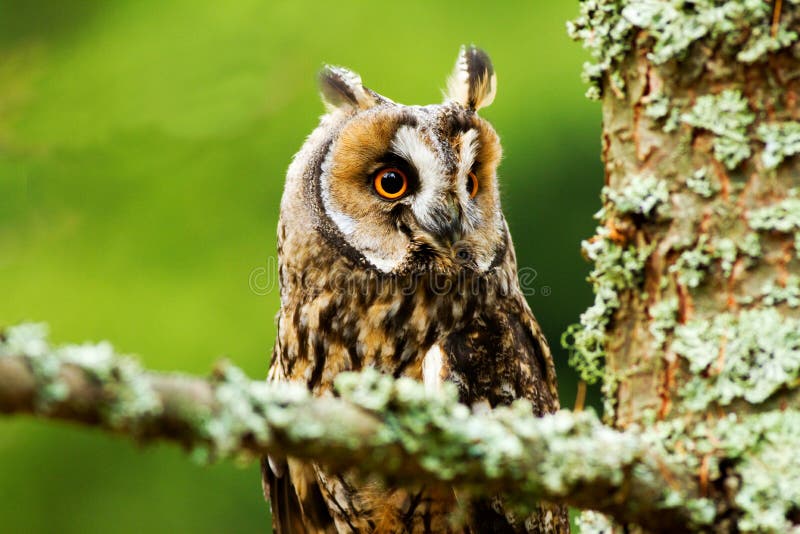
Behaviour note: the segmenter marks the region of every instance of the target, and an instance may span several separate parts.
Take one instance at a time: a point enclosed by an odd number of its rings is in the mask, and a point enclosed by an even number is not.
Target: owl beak
[[[445,248],[450,248],[456,243],[461,240],[463,232],[461,223],[462,213],[460,205],[457,198],[448,197],[435,212],[432,225],[426,229],[437,242],[439,244]]]

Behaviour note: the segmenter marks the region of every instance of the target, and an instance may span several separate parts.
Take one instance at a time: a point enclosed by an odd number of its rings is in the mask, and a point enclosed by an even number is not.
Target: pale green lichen
[[[762,250],[758,234],[754,232],[749,232],[741,239],[736,243],[740,251],[751,258],[761,258]]]
[[[227,456],[238,449],[243,435],[251,433],[257,440],[266,441],[270,436],[269,427],[264,424],[264,412],[256,407],[269,403],[270,393],[265,384],[261,387],[254,385],[240,369],[228,364],[218,365],[216,380],[215,395],[217,401],[227,408],[211,416],[202,423],[211,443],[208,450],[210,459],[219,456]],[[279,410],[271,414],[273,418],[280,418]]]
[[[628,488],[631,481],[658,490],[651,496],[658,507],[688,509],[695,529],[712,524],[716,514],[715,503],[707,498],[690,498],[656,481],[677,465],[694,472],[703,463],[714,486],[726,485],[737,508],[731,515],[739,532],[788,532],[798,529],[792,520],[800,501],[800,463],[795,460],[800,446],[800,414],[792,408],[757,414],[732,414],[700,421],[679,417],[660,422],[654,413],[643,414],[643,426],[623,433],[602,425],[591,411],[576,414],[564,411],[538,418],[526,400],[485,412],[473,411],[458,402],[458,392],[451,383],[438,392],[427,391],[424,384],[408,378],[396,380],[371,368],[361,373],[342,373],[336,379],[337,391],[346,402],[336,409],[353,408],[359,417],[377,422],[378,433],[359,433],[329,425],[327,419],[309,415],[309,411],[326,405],[323,399],[315,399],[303,384],[252,382],[233,366],[219,366],[212,385],[219,412],[210,415],[211,454],[234,453],[237,445],[245,441],[270,442],[270,428],[280,429],[287,443],[331,439],[341,447],[354,450],[381,451],[381,445],[399,446],[418,457],[423,468],[441,481],[470,476],[464,490],[486,493],[485,482],[516,490],[507,496],[513,509],[528,510],[543,495],[557,501],[595,484],[611,488]],[[772,309],[721,315],[712,321],[694,321],[676,328],[674,349],[689,360],[690,370],[702,378],[705,387],[720,395],[713,400],[723,405],[727,388],[737,389],[735,395],[758,404],[780,387],[796,385],[800,360],[800,320],[783,318]],[[109,357],[108,345],[69,346],[67,350],[50,348],[42,325],[24,325],[6,330],[0,338],[0,358],[21,357],[47,371],[36,379],[56,381],[63,364],[74,365],[104,385],[120,386],[118,357]],[[650,312],[667,327],[673,327],[674,304],[665,300],[662,307]],[[597,514],[585,514],[579,522],[592,532],[604,531],[609,523]],[[370,466],[392,464],[393,458],[377,452],[369,455]],[[720,363],[719,341],[725,339],[725,361]],[[730,382],[724,389],[721,376]]]
[[[613,531],[613,525],[607,516],[597,512],[588,510],[584,510],[576,519],[577,532],[581,534],[611,534]]]
[[[676,273],[679,281],[683,285],[692,288],[698,287],[705,277],[707,270],[713,259],[712,253],[706,235],[701,235],[695,247],[691,249],[683,251],[674,264],[670,266],[669,272]]]
[[[768,306],[775,306],[785,304],[791,308],[795,308],[800,307],[800,276],[794,275],[789,275],[783,285],[782,285],[773,280],[769,280],[761,286],[756,295],[747,295],[739,298],[738,302],[742,304],[751,304],[759,300],[764,304]]]
[[[638,248],[631,246],[624,247],[617,244],[608,237],[608,230],[604,227],[598,227],[598,236],[595,240],[582,243],[585,256],[596,264],[589,277],[595,294],[595,303],[581,315],[579,324],[572,325],[562,337],[562,344],[571,351],[569,363],[579,372],[583,380],[593,383],[603,377],[602,362],[605,355],[605,345],[606,331],[614,312],[620,305],[618,292],[636,287],[641,281],[641,274],[646,260],[652,251],[652,247]]]
[[[735,242],[729,238],[718,238],[713,241],[712,247],[713,249],[713,257],[714,257],[720,260],[720,266],[725,277],[730,276],[735,262],[737,260],[739,250]]]
[[[744,310],[738,314],[724,313],[709,320],[701,319],[691,321],[675,329],[671,350],[686,359],[693,376],[681,390],[685,407],[690,410],[703,410],[711,403],[726,405],[739,398],[752,403],[761,403],[781,388],[794,386],[800,376],[800,320],[783,316],[773,308],[763,309]]]
[[[791,120],[791,122],[773,123],[764,123],[759,126],[757,130],[757,134],[761,141],[765,144],[765,148],[762,154],[762,160],[763,164],[766,169],[775,169],[782,163],[785,158],[800,153],[800,123]]]
[[[750,36],[747,42],[741,51],[736,56],[738,60],[747,63],[753,63],[766,56],[769,52],[774,52],[791,45],[798,40],[798,33],[780,25],[777,32],[773,37],[770,26],[764,25],[758,25],[751,28]]]
[[[475,421],[469,408],[457,403],[458,395],[457,387],[447,382],[440,392],[427,392],[423,384],[408,378],[394,379],[373,369],[368,369],[361,373],[342,373],[336,377],[335,384],[342,397],[371,412],[382,413],[385,426],[377,441],[387,443],[401,443],[404,449],[419,456],[420,464],[428,471],[437,473],[444,480],[452,479],[463,471],[458,458],[465,453],[461,444],[445,438],[458,436],[471,441],[483,432],[485,439],[493,443],[492,450],[481,450],[480,459],[483,468],[493,476],[498,476],[509,456],[520,456],[524,449],[520,439],[510,439],[503,425],[496,421]],[[530,404],[523,402],[512,409],[523,411],[531,410]],[[447,429],[445,435],[433,429]],[[391,406],[402,409],[389,410]]]
[[[800,502],[800,487],[796,482],[800,477],[800,463],[795,459],[800,448],[800,413],[792,409],[755,414],[740,414],[730,413],[719,419],[689,422],[681,418],[655,422],[642,432],[642,439],[670,463],[684,466],[691,471],[700,470],[700,458],[704,458],[709,480],[718,485],[724,485],[734,492],[733,501],[739,512],[735,515],[738,532],[796,532],[797,526],[789,518],[795,513]],[[687,500],[679,494],[671,494],[668,490],[666,503],[680,503],[692,510],[697,525],[709,525],[713,523],[716,513],[714,501],[702,498]],[[721,467],[723,461],[729,467],[724,473]]]
[[[713,500],[706,498],[686,499],[684,503],[689,510],[691,518],[695,525],[710,525],[716,517],[716,504]]]
[[[699,97],[689,112],[682,115],[681,120],[685,123],[697,128],[701,128],[712,132],[715,136],[713,143],[715,157],[728,168],[733,169],[752,154],[747,135],[747,128],[753,121],[755,117],[750,110],[748,102],[739,90],[728,89],[717,95],[706,95]]]
[[[588,279],[593,286],[596,301],[580,316],[580,323],[571,325],[561,338],[562,345],[570,351],[570,363],[587,383],[594,383],[603,377],[602,363],[605,356],[605,346],[606,332],[615,311],[620,306],[619,292],[637,287],[640,283],[645,262],[653,250],[652,246],[640,247],[619,245],[610,238],[610,231],[606,226],[599,226],[595,239],[581,243],[585,257],[596,264]],[[668,216],[670,194],[667,182],[650,175],[640,176],[630,176],[626,185],[615,188],[605,187],[602,194],[607,205],[595,216],[603,222],[609,217],[609,209],[620,215],[637,215],[650,218],[660,218]]]
[[[652,451],[658,451],[659,455],[671,464],[683,466],[688,472],[695,472],[700,466],[700,457],[714,451],[706,439],[697,439],[695,432],[704,437],[705,433],[702,429],[703,423],[699,422],[690,428],[684,419],[675,419],[664,421],[658,420],[657,415],[651,411],[642,421],[648,420],[641,434],[642,439]],[[696,528],[712,524],[716,516],[716,503],[708,498],[688,498],[678,490],[668,487],[665,491],[664,502],[665,506],[682,506],[688,509],[696,531],[705,531],[705,528]],[[717,476],[716,472],[711,475]]]
[[[602,379],[601,389],[602,399],[602,412],[604,421],[612,425],[616,412],[618,401],[617,393],[620,383],[620,377],[616,374],[612,372],[606,372]]]
[[[800,304],[800,277],[796,275],[790,275],[783,286],[779,285],[773,281],[768,282],[762,289],[762,296],[764,304],[769,306],[773,306],[784,303],[791,308],[797,308]]]
[[[660,301],[652,305],[649,310],[651,321],[649,329],[658,346],[662,346],[667,339],[667,334],[677,326],[678,298],[672,297]]]
[[[591,85],[587,93],[587,97],[595,99],[600,97],[600,81],[605,73],[614,70],[630,47],[629,38],[634,27],[621,16],[621,7],[618,1],[602,0],[584,0],[580,5],[580,14],[577,19],[567,24],[568,33],[574,39],[583,41],[585,47],[591,55],[593,62],[585,62],[583,70],[583,79]]]
[[[423,466],[446,481],[463,474],[468,467],[464,462],[465,455],[479,462],[483,471],[493,478],[512,472],[522,492],[565,496],[584,482],[600,478],[613,485],[621,485],[626,475],[625,466],[634,463],[642,453],[638,438],[635,434],[625,435],[602,425],[591,411],[576,414],[564,411],[540,418],[535,417],[530,403],[522,399],[507,407],[499,407],[485,414],[475,413],[457,402],[458,395],[455,387],[448,387],[440,393],[432,394],[418,381],[405,378],[396,380],[371,369],[358,374],[346,373],[337,376],[336,386],[343,398],[356,404],[369,406],[368,411],[376,413],[385,424],[385,438],[420,457]],[[532,463],[521,463],[532,451],[541,451],[531,459]],[[379,403],[374,400],[373,391],[378,393]],[[473,444],[465,449],[464,443]]]
[[[761,0],[745,0],[739,1],[699,0],[688,2],[681,0],[654,1],[650,0],[583,0],[581,4],[579,17],[568,25],[568,32],[572,38],[583,41],[584,47],[589,50],[593,62],[584,65],[584,78],[591,83],[588,96],[595,98],[600,95],[600,84],[605,73],[619,75],[617,70],[631,46],[631,41],[638,30],[644,30],[653,41],[653,46],[648,58],[657,65],[684,59],[693,45],[703,39],[711,49],[718,43],[727,46],[740,62],[750,63],[762,60],[767,54],[789,46],[798,40],[797,33],[789,29],[785,20],[774,37],[771,33],[771,5]],[[624,86],[614,83],[620,90]]]
[[[3,336],[0,340],[0,357],[5,356],[14,356],[22,354],[28,354],[35,358],[43,357],[50,351],[50,347],[47,338],[49,330],[46,324],[40,323],[26,323],[8,328],[3,331]]]
[[[614,205],[616,211],[623,214],[636,214],[648,216],[656,213],[661,216],[666,215],[666,209],[669,198],[669,190],[668,183],[652,175],[631,176],[626,185],[618,188],[604,187],[602,191],[603,196]]]
[[[61,363],[51,355],[51,348],[47,340],[49,332],[47,325],[40,323],[27,323],[8,328],[4,333],[5,339],[0,342],[0,356],[13,356],[19,354],[32,354],[35,358],[32,362],[32,369],[42,384],[39,389],[36,401],[41,409],[46,409],[54,403],[64,399],[69,393],[66,384],[57,380],[61,367]]]
[[[661,119],[667,117],[670,111],[670,99],[660,92],[658,93],[652,94],[647,97],[647,105],[645,108],[645,116],[654,119]]]
[[[677,106],[674,106],[670,99],[664,93],[659,92],[645,97],[643,100],[646,104],[644,115],[662,123],[662,130],[666,133],[670,133],[676,130],[680,124],[680,112]]]
[[[683,251],[674,264],[669,267],[669,272],[675,274],[682,285],[691,288],[699,287],[707,274],[709,266],[715,261],[719,261],[720,268],[725,276],[730,276],[737,260],[743,257],[749,261],[760,256],[761,250],[758,235],[754,233],[748,233],[738,242],[730,238],[716,238],[710,242],[708,236],[704,234],[700,236],[694,247]]]
[[[769,206],[752,210],[748,214],[748,218],[750,227],[756,230],[776,231],[786,233],[794,233],[800,231],[800,199],[794,196],[795,191],[791,191],[789,197]]]
[[[742,415],[730,414],[719,422],[712,431],[718,446],[728,460],[734,460],[741,482],[734,502],[743,513],[737,522],[740,532],[796,532],[799,527],[790,520],[791,515],[797,512],[800,501],[800,464],[797,460],[797,452],[800,448],[800,413],[794,410],[768,412],[754,415]]]
[[[771,13],[769,6],[758,0],[749,0],[722,3],[711,0],[688,2],[677,0],[661,2],[643,0],[627,2],[622,11],[623,16],[635,26],[648,30],[655,40],[653,51],[649,57],[655,64],[661,64],[673,59],[682,59],[693,43],[706,36],[716,39],[721,38],[728,43],[737,44],[742,33],[749,33],[749,39],[737,54],[737,59],[744,62],[754,62],[769,52],[788,46],[797,38],[797,34],[784,29],[777,37],[771,38],[769,25]]]
[[[707,168],[704,167],[697,170],[687,179],[686,184],[689,189],[703,198],[710,198],[721,190],[718,182],[712,181]]]
[[[0,356],[31,355],[31,367],[39,383],[36,402],[39,410],[46,413],[54,404],[64,400],[70,393],[68,384],[60,379],[60,374],[64,365],[74,365],[104,384],[104,389],[113,400],[104,414],[109,425],[118,428],[135,424],[143,417],[160,413],[161,405],[158,398],[146,380],[142,378],[142,370],[137,361],[130,357],[117,355],[109,342],[103,342],[95,344],[74,345],[52,348],[47,341],[48,328],[41,324],[24,324],[8,328],[4,333],[5,339],[0,342]]]

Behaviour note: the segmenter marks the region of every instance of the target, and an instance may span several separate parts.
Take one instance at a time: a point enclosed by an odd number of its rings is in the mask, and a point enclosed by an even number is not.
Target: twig
[[[773,11],[772,23],[771,28],[771,35],[774,39],[776,37],[778,32],[781,14],[782,8],[782,0],[775,0]]]

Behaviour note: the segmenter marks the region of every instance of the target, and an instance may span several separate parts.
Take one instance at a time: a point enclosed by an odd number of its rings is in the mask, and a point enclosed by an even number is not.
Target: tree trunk
[[[660,438],[660,447],[694,472],[702,499],[694,499],[695,527],[717,531],[787,531],[800,525],[800,463],[795,459],[800,443],[797,388],[800,371],[800,263],[798,259],[800,232],[800,157],[800,112],[797,101],[800,88],[800,49],[795,31],[800,21],[799,1],[627,1],[583,0],[581,17],[570,28],[573,35],[584,40],[597,62],[585,71],[593,85],[589,95],[602,98],[603,120],[602,147],[605,166],[604,202],[598,235],[584,244],[586,255],[596,263],[591,279],[598,297],[572,332],[573,360],[588,381],[602,377],[606,404],[605,421],[622,430],[637,426]]]

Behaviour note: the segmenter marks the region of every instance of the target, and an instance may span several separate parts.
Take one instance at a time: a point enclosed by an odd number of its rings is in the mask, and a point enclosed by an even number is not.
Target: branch
[[[352,469],[399,484],[453,484],[476,494],[503,494],[521,504],[543,500],[564,502],[580,508],[600,510],[623,522],[637,523],[658,532],[689,525],[692,512],[682,504],[669,504],[665,499],[669,488],[694,487],[680,470],[671,467],[635,432],[620,432],[602,425],[593,413],[561,412],[541,418],[534,417],[526,400],[479,414],[458,403],[455,386],[431,396],[420,383],[410,379],[396,380],[373,371],[341,374],[336,383],[341,397],[314,398],[302,384],[273,384],[249,381],[238,368],[221,363],[209,379],[144,371],[132,358],[115,355],[109,343],[51,348],[46,341],[45,329],[37,324],[10,328],[0,339],[0,414],[28,413],[45,418],[73,421],[144,441],[159,439],[176,442],[210,459],[238,456],[285,455],[317,461],[335,470]],[[684,503],[693,495],[668,501]]]

